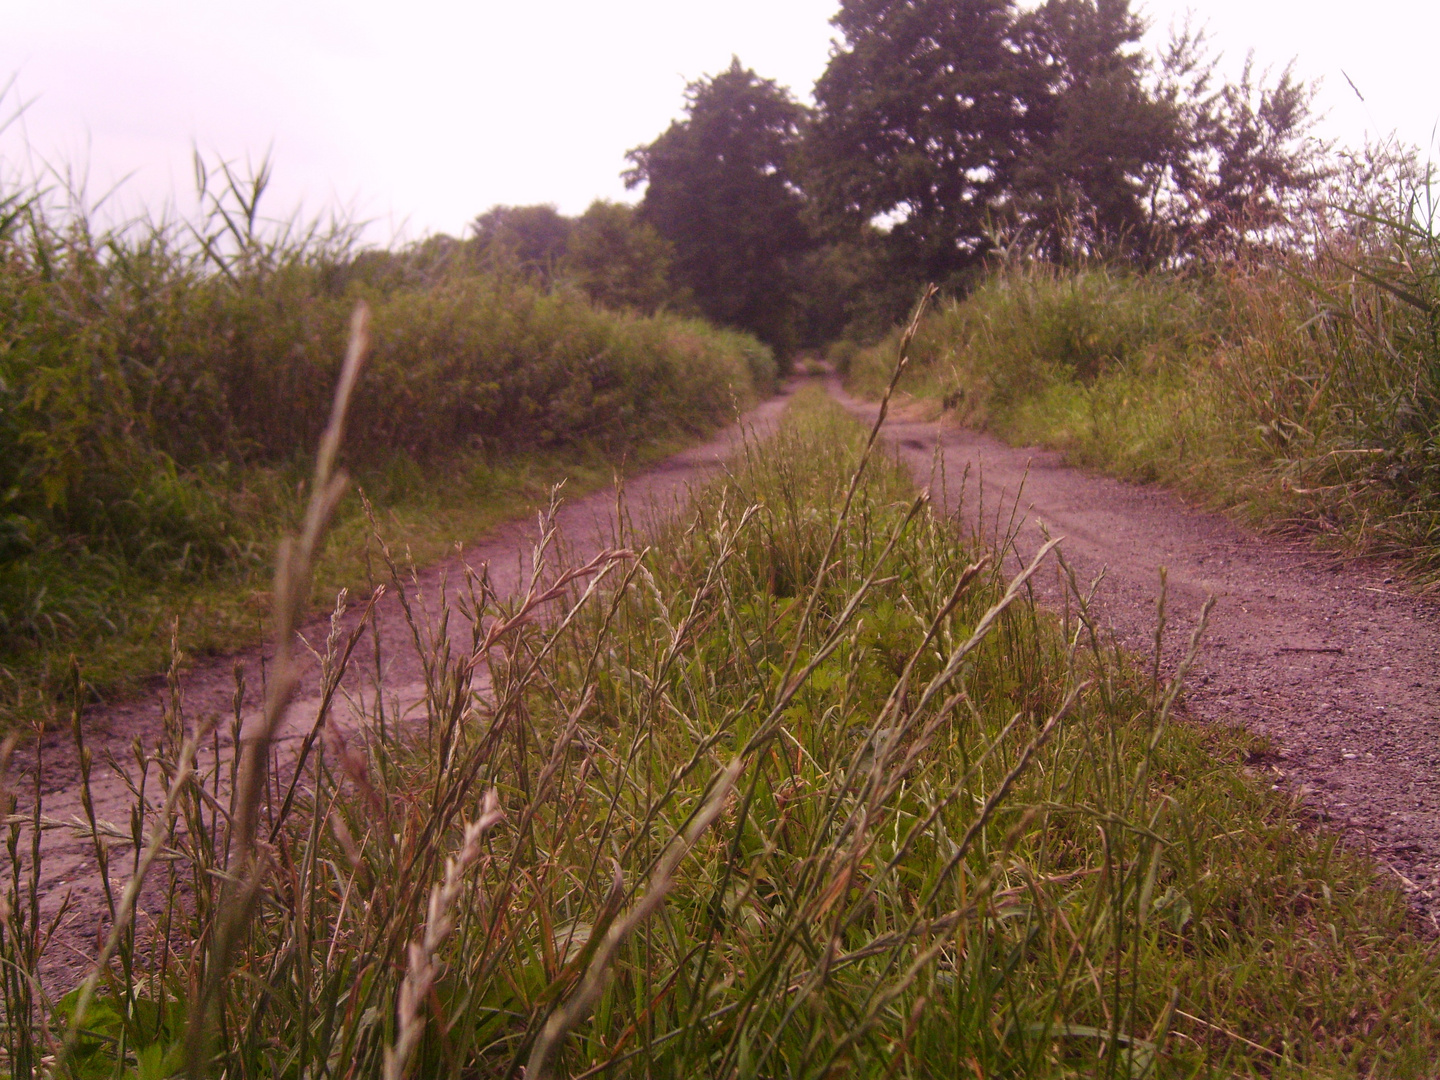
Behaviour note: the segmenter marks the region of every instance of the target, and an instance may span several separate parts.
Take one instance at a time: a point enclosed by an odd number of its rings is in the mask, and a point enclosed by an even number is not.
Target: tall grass
[[[1145,276],[1099,267],[1071,271],[1021,260],[1003,268],[973,294],[944,308],[921,330],[910,390],[957,407],[963,420],[988,427],[1009,440],[1059,446],[1075,461],[1137,479],[1167,482],[1268,523],[1325,536],[1349,551],[1393,555],[1409,561],[1424,581],[1440,577],[1440,279],[1431,188],[1420,184],[1391,207],[1352,212],[1349,229],[1331,234],[1317,252]],[[856,358],[850,378],[873,393],[884,368],[883,349]]]
[[[13,185],[0,202],[0,660],[23,668],[45,649],[84,647],[127,633],[127,622],[148,622],[147,594],[263,572],[277,536],[304,506],[302,457],[323,429],[351,308],[363,300],[373,309],[374,356],[364,375],[344,456],[381,503],[415,501],[425,483],[485,471],[498,478],[517,459],[602,457],[614,461],[649,442],[692,435],[722,422],[775,384],[774,358],[755,340],[681,318],[606,311],[577,293],[550,292],[481,269],[466,243],[436,239],[403,251],[362,250],[346,226],[265,219],[261,207],[269,169],[250,174],[199,164],[202,211],[194,220],[141,220],[103,228],[78,195],[63,197],[37,183]]]
[[[9,819],[12,874],[3,919],[6,1067],[28,1078],[54,1053],[59,1074],[169,1076],[184,1067],[187,1025],[194,1072],[236,1076],[832,1076],[1428,1076],[1439,1036],[1433,946],[1412,935],[1402,899],[1328,838],[1297,829],[1290,806],[1245,775],[1246,737],[1180,721],[1181,674],[1160,679],[1104,643],[1074,582],[1064,619],[1037,612],[1026,585],[1035,573],[1067,573],[1053,548],[1013,579],[911,489],[904,469],[817,392],[803,399],[773,442],[748,448],[690,512],[653,539],[622,531],[608,551],[568,570],[562,538],[547,530],[525,595],[499,598],[478,568],[457,611],[429,608],[398,571],[428,675],[424,718],[399,732],[376,712],[380,674],[349,673],[352,710],[322,713],[298,780],[255,804],[254,843],[243,842],[230,760],[201,722],[170,711],[160,743],[136,757],[132,838],[102,836],[114,865],[136,866],[131,850],[154,848],[143,906],[118,923],[116,951],[82,1017],[78,995],[44,997],[45,936],[28,903],[37,869],[27,846],[42,806]],[[338,626],[324,653],[327,679],[342,680],[347,633]],[[241,919],[231,905],[246,864],[256,886]]]

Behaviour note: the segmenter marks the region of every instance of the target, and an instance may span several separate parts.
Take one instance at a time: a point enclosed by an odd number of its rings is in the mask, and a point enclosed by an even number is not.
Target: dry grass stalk
[[[299,534],[281,544],[277,562],[272,613],[275,652],[259,725],[241,732],[237,780],[231,796],[229,876],[211,948],[211,960],[198,1002],[192,1013],[187,1051],[190,1071],[198,1076],[209,1070],[205,1055],[214,1003],[231,964],[232,953],[249,917],[265,871],[265,860],[255,850],[260,809],[264,798],[271,744],[299,684],[300,666],[296,654],[295,634],[308,602],[315,555],[326,527],[349,481],[336,467],[352,396],[369,344],[370,309],[363,302],[356,306],[351,323],[350,338],[328,423],[320,443],[306,515]]]
[[[486,792],[480,817],[463,828],[463,844],[458,855],[447,859],[443,883],[432,887],[423,935],[419,941],[412,941],[407,948],[407,971],[398,993],[396,1005],[398,1036],[394,1045],[386,1049],[384,1056],[384,1073],[386,1080],[401,1080],[424,1032],[423,1005],[441,970],[436,955],[455,927],[455,907],[461,895],[465,873],[479,858],[483,836],[504,818],[497,794],[492,788]]]
[[[177,769],[167,791],[157,824],[135,870],[128,878],[113,916],[110,930],[89,974],[81,985],[80,992],[63,1044],[48,1071],[48,1076],[64,1076],[68,1059],[73,1052],[98,984],[105,974],[126,932],[131,929],[136,903],[152,865],[164,846],[181,798],[194,776],[195,757],[198,747],[209,733],[201,728],[186,738],[182,746]]]
[[[576,991],[551,1014],[532,1049],[525,1072],[527,1080],[546,1080],[551,1076],[555,1057],[565,1036],[588,1014],[603,990],[611,964],[619,948],[632,932],[657,910],[672,886],[674,873],[681,861],[723,810],[745,763],[744,757],[737,757],[716,779],[707,797],[683,832],[672,840],[653,872],[646,892],[625,915],[612,923],[592,958]]]

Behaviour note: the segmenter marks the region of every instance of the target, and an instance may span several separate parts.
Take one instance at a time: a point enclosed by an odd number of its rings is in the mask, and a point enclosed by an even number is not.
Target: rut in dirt
[[[69,826],[85,826],[78,752],[70,729],[47,731],[39,746],[41,807],[51,826],[42,831],[39,909],[43,924],[65,912],[41,970],[51,989],[67,989],[85,975],[98,940],[108,928],[108,912],[93,841]],[[682,510],[693,491],[715,477],[745,440],[763,440],[775,427],[797,385],[793,384],[711,438],[623,480],[620,492],[613,486],[561,504],[551,523],[557,544],[546,556],[550,572],[585,564],[614,544],[623,531],[644,536],[651,524]],[[90,791],[101,832],[113,825],[112,881],[118,894],[130,870],[129,823],[133,794],[115,763],[133,773],[135,746],[147,752],[161,736],[171,691],[162,680],[156,680],[150,690],[128,701],[90,706],[83,717],[86,745],[93,758]],[[513,521],[468,544],[457,559],[418,571],[406,586],[407,598],[423,624],[448,606],[452,636],[469,632],[459,615],[467,568],[484,570],[490,587],[503,599],[518,597],[530,586],[542,522],[535,519]],[[339,693],[363,702],[383,692],[383,708],[392,723],[404,725],[423,712],[427,684],[409,624],[393,586],[374,607],[369,630],[359,635]],[[197,662],[178,681],[186,721],[215,718],[218,743],[206,765],[229,762],[233,715],[251,723],[261,709],[265,666],[274,650],[266,647]],[[272,775],[282,784],[289,781],[305,740],[314,727],[324,695],[319,664],[311,659],[276,738]],[[22,753],[9,783],[20,795],[20,811],[28,816],[34,803],[36,756],[33,748]],[[302,637],[321,653],[331,626],[328,613],[320,613],[301,629]],[[366,597],[353,597],[337,625],[342,635],[355,631],[365,614]],[[330,717],[343,726],[352,710],[341,699],[330,705]],[[482,668],[476,674],[477,686],[488,677]],[[244,682],[237,705],[237,677]]]
[[[1012,446],[952,423],[907,419],[900,410],[883,428],[888,442],[947,513],[958,513],[992,542],[1015,529],[1015,556],[1028,560],[1046,535],[1066,537],[1060,549],[1085,582],[1103,576],[1097,596],[1098,610],[1121,644],[1141,654],[1153,653],[1161,569],[1168,571],[1167,604],[1171,667],[1210,595],[1217,599],[1185,699],[1189,715],[1213,723],[1239,725],[1269,740],[1271,752],[1255,755],[1250,768],[1278,789],[1293,791],[1314,816],[1395,875],[1425,923],[1440,931],[1440,604],[1403,592],[1383,565],[1339,562],[1318,552],[1247,532],[1222,516],[1195,508],[1166,490],[1130,484],[1066,467],[1058,453]],[[877,406],[851,399],[833,379],[829,390],[859,418],[873,422]]]

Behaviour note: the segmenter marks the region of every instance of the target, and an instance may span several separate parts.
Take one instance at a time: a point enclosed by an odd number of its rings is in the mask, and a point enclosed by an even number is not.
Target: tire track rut
[[[50,827],[41,832],[40,924],[47,926],[69,900],[68,912],[42,965],[42,977],[49,989],[62,991],[82,979],[109,921],[93,841],[68,828]],[[792,384],[713,437],[623,480],[624,514],[640,532],[684,506],[693,490],[712,479],[744,437],[764,438],[773,429],[798,384]],[[161,678],[129,701],[90,706],[83,716],[86,744],[93,757],[91,788],[95,817],[128,835],[133,794],[110,758],[134,770],[133,744],[150,753],[161,733],[169,689]],[[465,567],[486,568],[491,585],[501,598],[522,596],[529,582],[531,552],[541,535],[536,519],[511,521],[465,547],[461,556],[420,571],[407,589],[412,603],[434,614],[444,592],[451,602],[450,633],[460,641],[469,629],[454,603],[463,587]],[[219,718],[221,776],[228,773],[237,667],[245,675],[242,720],[250,724],[260,711],[264,668],[274,648],[262,646],[224,657],[204,658],[179,679],[187,724],[205,716]],[[391,724],[412,717],[425,701],[424,674],[399,600],[393,588],[375,606],[387,717]],[[554,521],[565,566],[581,566],[610,545],[619,532],[617,489],[610,487],[562,504]],[[46,820],[84,824],[79,757],[69,727],[47,731],[41,742],[41,805]],[[276,737],[273,770],[283,785],[289,781],[301,744],[318,715],[322,694],[320,665],[310,656],[297,692]],[[373,696],[376,666],[372,634],[361,635],[341,687],[358,702]],[[31,814],[36,766],[35,747],[22,748],[6,782],[19,796],[18,814]],[[117,895],[131,869],[130,843],[111,843],[111,875]],[[331,625],[328,611],[309,620],[300,633],[321,652]],[[346,632],[356,627],[368,597],[353,597],[340,625]],[[339,700],[330,713],[343,728],[349,720],[351,708]],[[206,746],[201,763],[207,769],[217,764]],[[488,677],[483,668],[476,675],[477,685]]]
[[[1382,563],[1337,563],[1314,551],[1248,532],[1220,515],[1195,508],[1165,489],[1130,484],[1066,466],[1058,453],[1014,446],[950,423],[918,421],[899,412],[885,424],[884,435],[923,485],[930,484],[937,451],[942,455],[949,491],[932,484],[937,503],[964,516],[991,539],[1005,531],[1012,507],[1019,511],[1018,552],[1027,559],[1041,541],[1042,531],[1067,537],[1061,549],[1085,580],[1104,573],[1099,609],[1122,645],[1151,654],[1162,566],[1168,570],[1169,645],[1181,650],[1208,594],[1217,598],[1204,646],[1185,698],[1189,714],[1210,722],[1239,724],[1270,739],[1275,751],[1250,765],[1275,786],[1298,794],[1315,817],[1342,832],[1397,877],[1425,922],[1440,931],[1440,604],[1402,592]],[[876,405],[851,399],[832,378],[829,389],[853,414],[873,423]]]

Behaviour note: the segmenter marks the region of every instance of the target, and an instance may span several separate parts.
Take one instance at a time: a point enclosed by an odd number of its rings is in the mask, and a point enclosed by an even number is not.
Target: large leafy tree
[[[844,36],[816,88],[817,111],[806,142],[809,190],[833,220],[888,228],[891,265],[932,280],[952,280],[978,263],[1001,233],[1021,234],[1053,258],[1116,254],[1147,263],[1204,249],[1234,248],[1271,235],[1322,179],[1310,126],[1309,91],[1288,73],[1267,86],[1248,68],[1238,83],[1220,85],[1199,37],[1183,35],[1157,60],[1139,45],[1145,27],[1126,0],[1049,0],[1023,11],[1010,0],[843,0],[834,22]]]
[[[470,227],[481,258],[487,265],[519,272],[547,284],[552,280],[558,263],[565,254],[574,222],[551,204],[521,206],[497,205],[477,217]]]
[[[638,215],[674,247],[673,277],[690,291],[698,308],[714,321],[750,330],[785,353],[794,345],[796,332],[792,281],[798,262],[811,243],[802,214],[805,203],[795,179],[794,156],[806,110],[772,80],[762,79],[735,59],[727,70],[687,87],[685,115],[652,142],[630,151],[626,184],[646,187]]]
[[[1016,172],[1013,217],[1054,258],[1096,253],[1144,253],[1156,244],[1151,199],[1159,172],[1182,147],[1181,115],[1173,103],[1153,93],[1150,82],[1151,61],[1138,45],[1145,28],[1126,0],[1050,0],[1017,20],[1016,34],[1028,66],[1039,76],[1030,82],[1033,95],[1026,103],[1035,133],[1034,144]]]
[[[942,280],[973,264],[986,250],[991,221],[1010,204],[1017,167],[1040,133],[1032,104],[1040,87],[1017,38],[1014,6],[1010,0],[845,0],[833,21],[845,37],[815,88],[817,113],[806,143],[813,191],[828,214],[857,225],[873,222],[889,227],[896,247],[922,276]]]
[[[1313,89],[1297,78],[1289,66],[1273,81],[1257,71],[1248,57],[1238,82],[1221,82],[1214,76],[1219,58],[1209,51],[1203,34],[1185,30],[1175,36],[1157,64],[1157,93],[1181,118],[1173,151],[1156,177],[1153,198],[1155,230],[1167,238],[1172,252],[1183,259],[1197,254],[1222,255],[1279,241],[1334,172],[1330,163],[1332,146],[1314,136]]]
[[[598,199],[575,221],[561,265],[564,275],[598,303],[615,309],[630,308],[651,312],[678,299],[669,279],[674,248],[650,226],[638,221],[634,207]]]

